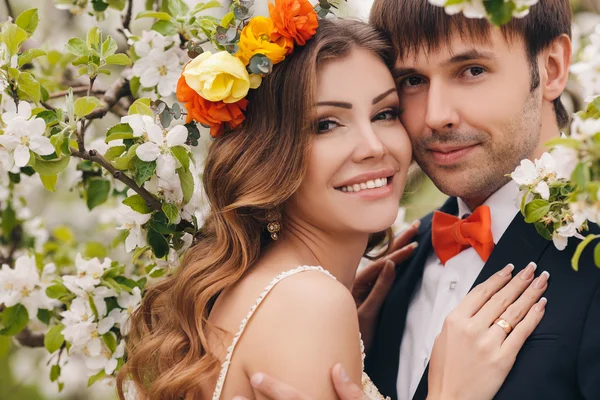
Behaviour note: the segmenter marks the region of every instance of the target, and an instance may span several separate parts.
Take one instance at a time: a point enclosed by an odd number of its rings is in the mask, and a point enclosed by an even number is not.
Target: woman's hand
[[[543,317],[545,310],[546,298],[539,299],[547,287],[548,273],[544,272],[532,282],[536,265],[531,263],[510,281],[513,266],[509,265],[475,288],[466,296],[456,309],[449,314],[444,323],[442,331],[436,339],[432,353],[429,371],[429,392],[428,399],[435,400],[459,399],[464,400],[491,400],[500,388],[514,364],[517,355],[524,343]],[[501,328],[502,322],[496,323],[498,319],[506,321],[509,325]],[[509,333],[505,332],[511,327],[515,328]]]

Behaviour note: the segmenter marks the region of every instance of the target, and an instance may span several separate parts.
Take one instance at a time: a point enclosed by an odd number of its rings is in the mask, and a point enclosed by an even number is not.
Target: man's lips
[[[443,165],[449,165],[453,164],[457,162],[469,153],[480,144],[473,144],[471,145],[454,145],[436,146],[432,146],[427,149],[432,155],[434,159],[438,164]]]

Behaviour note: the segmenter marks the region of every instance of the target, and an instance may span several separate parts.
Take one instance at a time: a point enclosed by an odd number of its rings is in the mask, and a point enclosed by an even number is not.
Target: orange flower
[[[299,45],[304,45],[316,32],[318,25],[318,21],[317,14],[308,0],[274,0],[274,4],[269,1],[269,12],[275,26],[272,39],[275,40],[281,36],[293,39]]]
[[[235,103],[211,102],[202,97],[186,83],[185,79],[182,75],[179,79],[176,92],[178,101],[184,103],[187,113],[186,123],[188,123],[193,120],[210,127],[210,132],[211,136],[216,137],[223,133],[225,129],[234,129],[240,125],[245,119],[244,110],[245,112],[248,102],[246,99],[242,99]]]

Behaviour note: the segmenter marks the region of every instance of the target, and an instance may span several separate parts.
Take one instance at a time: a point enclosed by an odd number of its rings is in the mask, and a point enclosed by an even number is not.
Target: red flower
[[[183,75],[179,79],[176,92],[178,101],[183,102],[187,111],[187,115],[186,122],[196,121],[204,125],[210,126],[210,132],[211,136],[216,137],[222,134],[225,129],[234,129],[240,125],[245,119],[244,110],[245,112],[248,102],[245,98],[235,103],[213,102],[206,100],[190,87],[187,84]]]
[[[312,6],[308,0],[274,0],[274,4],[269,1],[269,10],[271,18],[274,22],[275,28],[271,39],[274,40],[281,36],[293,39],[299,45],[304,45],[316,32],[318,25],[318,17]]]

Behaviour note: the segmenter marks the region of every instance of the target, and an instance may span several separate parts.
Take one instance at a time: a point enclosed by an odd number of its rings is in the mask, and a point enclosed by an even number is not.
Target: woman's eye
[[[317,123],[317,133],[324,133],[329,131],[333,129],[339,125],[334,121],[330,120],[322,120]]]
[[[389,109],[381,112],[376,115],[373,119],[373,121],[385,121],[396,120],[399,118],[400,112],[398,109]]]
[[[480,75],[484,73],[485,72],[485,68],[477,66],[473,67],[470,67],[465,70],[464,74],[468,76],[466,77],[475,77]]]

